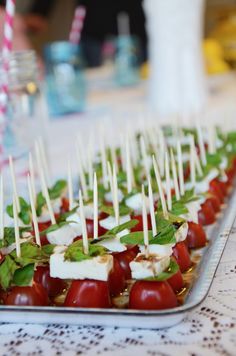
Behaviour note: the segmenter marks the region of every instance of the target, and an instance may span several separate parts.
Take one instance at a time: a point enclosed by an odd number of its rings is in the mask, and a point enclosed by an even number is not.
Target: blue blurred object
[[[127,86],[134,85],[138,83],[140,79],[139,72],[139,47],[138,40],[136,37],[128,35],[121,35],[117,37],[116,43],[115,66],[115,79],[116,83],[120,86]]]
[[[44,50],[45,63],[46,67],[46,93],[50,116],[59,116],[72,113],[84,111],[85,107],[86,91],[83,61],[80,46],[67,42],[54,42],[54,43],[47,45]]]

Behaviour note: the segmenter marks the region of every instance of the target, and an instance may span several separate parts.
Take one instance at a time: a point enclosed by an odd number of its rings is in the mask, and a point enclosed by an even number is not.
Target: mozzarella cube
[[[77,235],[70,225],[65,225],[60,228],[54,231],[50,232],[46,235],[48,240],[50,244],[61,245],[69,245],[72,243],[74,239]]]
[[[142,194],[140,193],[139,193],[132,195],[132,196],[125,200],[126,205],[133,210],[135,215],[138,215],[142,213]],[[149,201],[148,197],[145,197],[145,202],[147,213],[149,213]]]
[[[157,276],[161,273],[167,269],[170,263],[170,257],[168,256],[159,256],[155,254],[150,254],[148,258],[146,259],[144,254],[139,253],[137,256],[130,264],[132,279],[143,279]]]
[[[110,230],[117,226],[115,217],[111,216],[108,216],[108,217],[104,219],[99,221],[100,226],[107,230]],[[128,215],[122,215],[124,216],[120,216],[120,225],[126,222],[130,221],[130,216]]]
[[[96,256],[96,257],[78,262],[74,261],[64,261],[64,253],[56,252],[50,256],[50,276],[54,278],[69,279],[77,279],[81,280],[86,279],[93,279],[103,281],[107,281],[110,273],[113,268],[113,256],[111,255]]]
[[[177,243],[185,240],[187,236],[188,230],[188,223],[186,222],[182,224],[178,229],[175,234],[176,241]]]

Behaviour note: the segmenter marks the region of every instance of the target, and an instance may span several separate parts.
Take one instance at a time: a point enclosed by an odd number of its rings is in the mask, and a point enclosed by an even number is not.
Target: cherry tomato
[[[178,272],[177,272],[171,277],[167,279],[167,281],[173,290],[174,292],[178,292],[184,287],[184,283],[182,275],[179,269]]]
[[[94,220],[92,219],[86,219],[86,226],[87,228],[88,238],[93,238],[94,236]],[[105,229],[98,223],[98,236],[101,236],[105,234],[107,230]]]
[[[64,197],[62,198],[61,213],[64,213],[69,211],[69,202],[68,198]]]
[[[185,244],[184,242],[178,242],[173,248],[173,254],[180,268],[180,271],[183,272],[187,271],[190,267],[191,267],[192,263],[188,249]]]
[[[120,266],[123,271],[125,275],[126,280],[129,279],[131,279],[131,270],[129,264],[135,258],[137,254],[136,250],[133,249],[135,248],[130,249],[128,248],[127,250],[120,252],[114,252],[113,255],[114,259],[117,259],[118,263],[119,261]]]
[[[131,217],[133,218],[132,219],[138,220],[138,221],[137,225],[132,228],[131,231],[131,232],[142,231],[143,231],[143,222],[142,215],[135,215]],[[148,229],[151,229],[152,228],[151,223],[151,219],[150,214],[147,215],[148,225]]]
[[[228,189],[227,182],[224,182],[218,179],[216,179],[216,180],[219,185],[222,192],[224,196],[227,196],[228,192]]]
[[[201,203],[201,208],[198,212],[198,218],[199,224],[203,225],[204,226],[209,225],[215,222],[215,212],[210,202],[206,200],[202,205]]]
[[[49,266],[38,266],[34,274],[34,281],[37,283],[41,284],[46,290],[49,296],[50,297],[54,297],[63,292],[63,291],[66,287],[66,285],[65,281],[59,278],[54,278],[50,276],[50,271]]]
[[[133,309],[154,310],[173,308],[177,306],[177,299],[172,289],[169,284],[165,281],[161,282],[157,281],[147,281],[141,280],[143,281],[136,281],[132,287],[130,293],[129,308]]]
[[[41,232],[47,229],[51,224],[51,223],[49,220],[48,222],[40,223],[38,223],[39,231],[40,232]],[[42,246],[48,244],[49,244],[49,242],[46,236],[47,235],[40,235],[40,239],[41,243]],[[33,230],[33,234],[34,236],[34,232]]]
[[[219,198],[215,195],[209,194],[206,200],[206,202],[207,200],[209,204],[211,204],[212,208],[216,214],[217,213],[221,210],[221,204]]]
[[[46,291],[43,286],[39,284],[34,282],[32,286],[24,286],[20,287],[16,286],[11,288],[9,292],[8,291],[7,296],[5,300],[5,305],[31,306],[47,306],[49,303],[48,296]]]
[[[110,293],[112,296],[116,296],[120,294],[125,288],[126,285],[125,280],[125,276],[124,272],[121,267],[120,264],[117,259],[114,258],[113,261],[114,262],[113,269],[110,273],[108,281]]]
[[[232,184],[233,178],[234,180],[235,172],[235,171],[233,167],[227,169],[226,170],[225,172],[228,178],[229,185],[230,184]]]
[[[104,281],[94,280],[84,279],[86,280],[76,280],[72,281],[71,285],[68,291],[64,304],[64,306],[68,307],[72,307],[105,308],[109,308],[111,305],[108,282]]]
[[[209,191],[213,194],[217,196],[221,203],[223,203],[224,199],[224,194],[223,194],[221,189],[217,181],[213,180],[209,183]]]
[[[200,248],[205,246],[207,242],[206,235],[204,230],[202,226],[193,222],[188,222],[188,228],[187,239],[186,237],[187,244],[190,249],[195,248]]]

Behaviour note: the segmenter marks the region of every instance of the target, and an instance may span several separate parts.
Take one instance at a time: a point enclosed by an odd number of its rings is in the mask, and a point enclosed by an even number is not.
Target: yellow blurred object
[[[203,50],[205,59],[206,69],[208,74],[219,74],[228,72],[230,70],[230,66],[228,64],[224,59],[224,52],[222,47],[220,43],[214,39],[210,38],[204,40],[203,45]]]
[[[149,66],[148,62],[146,62],[141,66],[140,70],[140,74],[142,79],[147,79],[149,75]]]
[[[215,39],[219,42],[223,49],[223,54],[224,58],[235,66],[236,64],[236,12],[234,11],[229,14],[226,19],[222,20],[211,33],[211,37]]]

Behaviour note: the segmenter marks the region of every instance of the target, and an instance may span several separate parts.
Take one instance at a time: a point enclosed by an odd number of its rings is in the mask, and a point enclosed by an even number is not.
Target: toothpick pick
[[[79,201],[80,207],[79,205],[80,216],[82,228],[82,232],[83,248],[84,254],[88,254],[89,252],[88,240],[86,224],[85,216],[84,212],[84,208],[82,194],[81,190],[79,190]]]
[[[80,153],[78,145],[76,145],[76,153],[78,169],[80,185],[85,199],[86,200],[88,199],[88,195],[86,181],[83,166],[82,167],[82,162]]]
[[[88,171],[89,183],[89,187],[92,191],[93,187],[93,163],[92,146],[92,139],[90,136],[90,142],[88,146]]]
[[[98,237],[98,192],[97,179],[97,175],[95,171],[94,173],[93,191],[93,200],[94,218],[94,234],[94,239],[97,239]]]
[[[14,166],[12,156],[9,156],[9,164],[11,177],[13,189],[13,193],[15,197],[16,201],[17,211],[20,212],[21,208],[20,209],[20,204],[18,192],[17,190],[16,179]]]
[[[37,245],[41,246],[40,234],[39,231],[37,217],[34,200],[33,193],[33,185],[32,180],[29,174],[28,173],[27,178],[28,188],[30,201],[32,216],[33,223],[35,236],[36,241]]]
[[[162,206],[163,214],[166,219],[168,219],[169,218],[168,213],[166,201],[162,185],[162,183],[158,166],[154,154],[152,157],[153,161],[153,165],[156,179],[158,187],[160,197]]]
[[[215,154],[216,150],[216,133],[215,128],[212,124],[210,125],[209,125],[207,129],[208,129],[208,152],[211,154]]]
[[[116,147],[113,145],[111,145],[110,148],[111,152],[112,164],[114,164],[116,169],[117,172],[118,170],[118,165],[116,153]]]
[[[69,205],[69,210],[72,210],[74,206],[73,188],[72,176],[71,163],[69,159],[68,160],[68,179],[67,177],[68,185],[68,189]]]
[[[39,146],[39,150],[42,164],[44,170],[44,174],[46,179],[47,184],[50,184],[50,178],[48,162],[46,156],[45,146],[43,141],[42,137],[39,137],[38,142]]]
[[[184,180],[183,166],[182,155],[182,150],[181,145],[179,139],[177,142],[177,153],[178,171],[179,181],[180,189],[180,193],[182,197],[185,193]]]
[[[177,173],[176,164],[172,148],[170,151],[171,159],[171,167],[173,178],[174,185],[175,191],[175,196],[177,201],[181,200],[180,199],[180,195],[178,179]]]
[[[194,146],[195,156],[195,165],[197,172],[197,173],[201,178],[203,175],[203,171],[201,165],[201,163],[199,157],[197,153],[196,146]]]
[[[107,163],[106,152],[104,142],[102,137],[100,137],[100,151],[101,155],[102,171],[103,184],[105,189],[109,188],[108,187],[107,174],[108,176],[107,169]]]
[[[21,257],[20,239],[19,225],[18,218],[18,213],[17,209],[16,198],[13,193],[13,210],[14,226],[15,238],[16,250],[16,254],[18,258]]]
[[[148,258],[149,256],[149,246],[148,229],[147,215],[146,206],[146,198],[144,190],[144,185],[142,185],[142,211],[143,229],[144,242],[145,250],[145,257]]]
[[[48,188],[47,186],[45,177],[44,172],[42,165],[41,158],[40,156],[38,143],[36,141],[35,145],[36,157],[38,166],[38,170],[40,175],[41,187],[43,195],[46,201],[46,203],[48,210],[51,222],[53,225],[56,224],[56,220],[54,214],[50,198]]]
[[[193,188],[195,187],[196,183],[196,179],[195,162],[195,147],[193,134],[189,136],[190,144],[190,172],[191,184]]]
[[[35,172],[33,162],[32,154],[30,151],[29,156],[29,171],[32,183],[33,200],[35,203],[36,199],[36,195],[37,197],[35,186]]]
[[[4,198],[3,181],[3,176],[1,173],[0,178],[0,239],[2,240],[4,237]]]
[[[126,166],[127,184],[127,190],[129,194],[132,190],[133,186],[133,172],[131,158],[130,152],[130,148],[128,136],[126,138]]]
[[[148,179],[148,187],[149,203],[149,207],[150,211],[151,221],[153,236],[155,236],[157,235],[157,231],[155,215],[154,206],[153,191],[152,189],[150,177]]]
[[[112,197],[113,201],[114,199],[114,195],[113,180],[113,176],[110,162],[108,160],[107,163],[108,177],[110,189]]]
[[[113,198],[113,206],[115,214],[116,225],[118,226],[119,224],[120,219],[119,212],[119,205],[118,192],[117,175],[114,163],[113,165]]]
[[[168,153],[166,150],[165,157],[165,174],[166,186],[167,202],[168,210],[171,211],[172,209],[172,201],[171,190],[170,175],[169,158]]]
[[[207,162],[206,157],[206,153],[203,137],[202,129],[199,124],[199,123],[196,124],[198,140],[200,152],[200,155],[203,166],[206,166]]]
[[[144,168],[145,170],[146,177],[148,180],[148,178],[150,174],[149,175],[149,170],[148,157],[145,144],[143,136],[141,136],[140,139],[141,157],[142,156]]]
[[[160,176],[163,177],[164,175],[164,169],[165,171],[164,164],[164,159],[166,148],[165,140],[163,132],[164,131],[160,128],[159,127],[158,134],[160,148],[159,161],[160,172]]]

